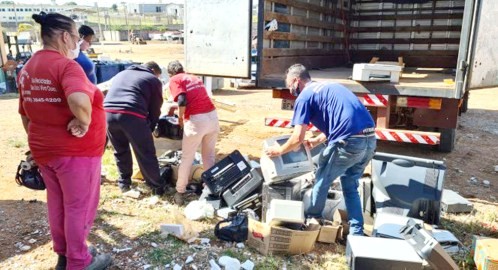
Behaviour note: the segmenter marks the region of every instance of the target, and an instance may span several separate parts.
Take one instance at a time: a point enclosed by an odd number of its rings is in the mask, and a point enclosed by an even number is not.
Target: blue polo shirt
[[[97,84],[97,79],[96,75],[95,66],[94,64],[88,56],[81,51],[80,52],[78,56],[75,60],[83,69],[87,77],[93,84]]]
[[[367,128],[375,127],[374,121],[366,108],[356,96],[348,89],[342,85],[337,83],[326,83],[310,82],[305,87],[298,97],[295,102],[293,119],[292,120],[292,125],[307,125],[311,123],[322,132],[326,134],[329,145],[357,134]]]

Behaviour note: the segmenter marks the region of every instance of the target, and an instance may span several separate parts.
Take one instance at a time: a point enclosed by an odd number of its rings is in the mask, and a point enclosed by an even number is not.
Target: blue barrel
[[[122,62],[120,63],[119,64],[119,70],[122,71],[126,69],[136,63],[130,62]]]
[[[119,64],[115,63],[101,63],[103,64],[98,64],[96,65],[96,69],[97,83],[101,83],[109,80],[116,75],[120,71],[120,67]]]

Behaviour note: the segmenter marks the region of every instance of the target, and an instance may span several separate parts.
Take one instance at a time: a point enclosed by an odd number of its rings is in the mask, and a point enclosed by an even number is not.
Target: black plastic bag
[[[167,185],[172,185],[173,181],[172,179],[173,177],[173,170],[171,166],[171,165],[167,164],[169,165],[164,165],[160,166],[160,177],[163,182]]]
[[[15,180],[18,185],[24,186],[30,189],[37,190],[45,190],[46,188],[43,179],[39,170],[37,166],[30,160],[30,155],[28,151],[27,156],[27,161],[21,161],[17,168]]]
[[[248,219],[247,214],[242,212],[238,212],[237,214],[233,216],[223,220],[217,223],[215,227],[215,236],[219,239],[224,241],[233,242],[243,242],[247,240],[248,232]],[[229,224],[220,228],[223,223],[229,223]]]
[[[159,119],[157,124],[153,132],[153,135],[157,138],[166,138],[174,140],[182,140],[183,136],[183,128],[179,125],[178,118],[177,116],[161,116]]]

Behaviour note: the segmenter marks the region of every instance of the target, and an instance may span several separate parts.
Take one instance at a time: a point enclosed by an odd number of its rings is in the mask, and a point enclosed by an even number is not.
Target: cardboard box
[[[486,238],[482,238],[474,237],[473,242],[473,246],[475,246],[474,255],[474,261],[478,270],[493,270],[498,269],[498,239]]]
[[[342,226],[336,223],[331,222],[329,221],[325,221],[320,230],[320,232],[318,236],[318,242],[327,243],[335,243],[338,237],[340,233],[342,238]]]
[[[259,222],[249,218],[249,227],[247,245],[255,249],[263,255],[274,254],[287,254],[294,255],[303,254],[312,251],[320,230],[320,226],[316,224],[312,224],[308,226],[307,230],[303,231],[298,231],[278,226]]]
[[[344,236],[345,236],[349,234],[349,227],[348,220],[348,216],[346,211],[341,209],[337,209],[334,214],[333,217],[333,221],[337,224],[342,226],[342,234],[338,235],[339,239],[344,239],[343,235]]]

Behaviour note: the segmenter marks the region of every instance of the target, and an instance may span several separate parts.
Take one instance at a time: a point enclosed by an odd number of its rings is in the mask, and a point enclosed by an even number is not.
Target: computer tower
[[[303,197],[304,192],[311,186],[314,179],[314,173],[309,173],[299,177],[283,182],[275,184],[263,183],[262,190],[262,215],[263,221],[266,221],[266,214],[269,208],[270,204],[273,199],[288,200],[292,200],[301,201]]]
[[[325,205],[322,212],[322,218],[326,220],[333,221],[333,217],[336,210],[341,209],[346,209],[345,203],[343,199],[343,195],[342,191],[337,190],[333,189],[329,189],[326,200]],[[309,208],[311,204],[312,188],[310,187],[304,192],[303,197],[304,208],[305,210]]]
[[[425,222],[431,224],[435,224],[439,223],[441,201],[446,167],[443,162],[434,160],[411,157],[377,152],[372,160],[372,178],[373,186],[372,195],[374,199],[376,213],[384,212],[406,216],[421,219]]]

